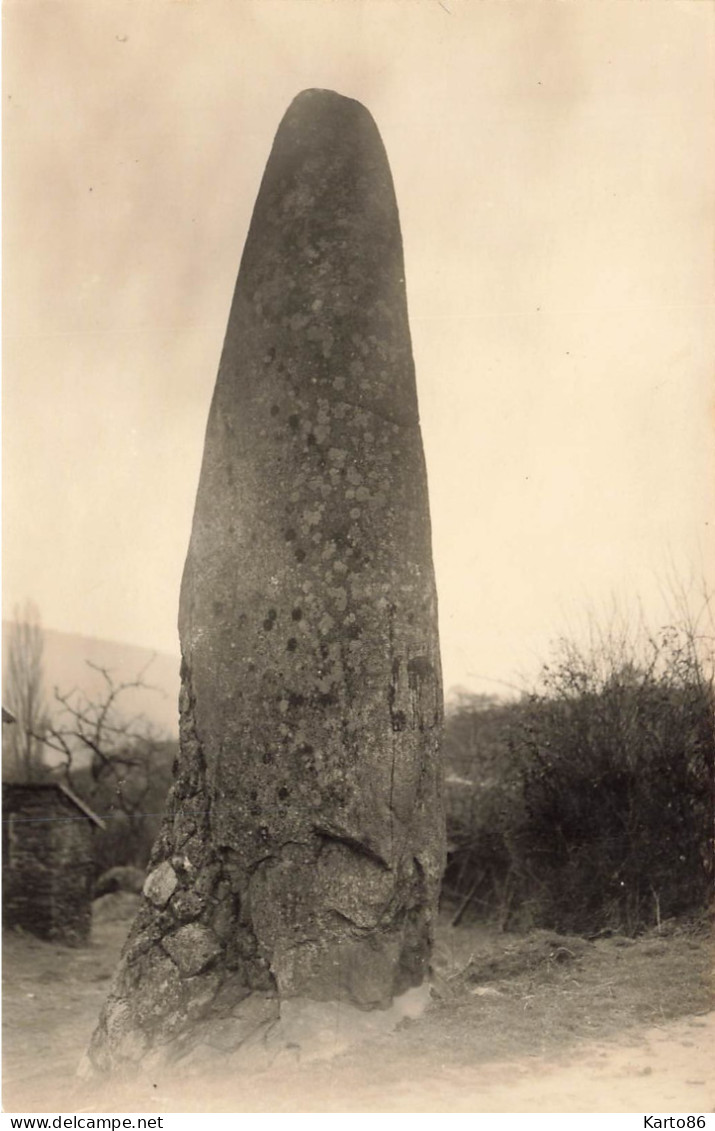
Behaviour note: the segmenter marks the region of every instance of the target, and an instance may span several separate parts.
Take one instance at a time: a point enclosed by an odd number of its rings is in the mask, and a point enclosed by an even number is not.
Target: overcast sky
[[[378,123],[391,164],[403,226],[409,305],[429,481],[446,685],[493,691],[534,671],[555,636],[615,601],[656,623],[668,617],[660,591],[669,572],[685,578],[714,572],[713,274],[715,165],[715,10],[710,2],[394,0],[4,0],[4,615],[27,596],[37,602],[46,626],[177,652],[178,587],[188,540],[206,421],[231,295],[255,196],[278,122],[296,92],[325,86],[363,101]]]

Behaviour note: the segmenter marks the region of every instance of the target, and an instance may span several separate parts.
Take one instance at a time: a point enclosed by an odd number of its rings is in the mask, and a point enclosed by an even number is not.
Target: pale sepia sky
[[[641,604],[654,623],[668,617],[660,591],[666,573],[713,577],[714,554],[713,275],[715,164],[715,26],[709,1],[509,0],[4,0],[4,615],[27,596],[35,600],[46,626],[175,651],[179,581],[188,539],[206,421],[228,310],[250,214],[275,130],[292,97],[307,86],[330,87],[365,103],[377,121],[391,163],[402,220],[411,322],[429,478],[446,686],[499,690],[481,677],[512,682],[534,669],[553,638],[592,609]]]

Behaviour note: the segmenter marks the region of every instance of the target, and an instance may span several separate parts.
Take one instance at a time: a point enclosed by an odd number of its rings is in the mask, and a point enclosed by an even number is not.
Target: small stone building
[[[18,926],[42,938],[77,945],[88,940],[91,926],[93,863],[93,837],[95,829],[104,827],[103,822],[66,785],[52,783],[3,783],[2,810],[2,848],[3,926]]]

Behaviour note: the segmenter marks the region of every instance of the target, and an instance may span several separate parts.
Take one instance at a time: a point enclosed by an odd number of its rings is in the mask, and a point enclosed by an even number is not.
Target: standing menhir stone
[[[144,901],[89,1053],[96,1068],[105,1069],[150,1056],[150,1061],[240,1054],[242,1044],[272,1043],[287,1020],[323,1001],[380,1011],[426,978],[444,848],[439,747],[442,701],[427,492],[408,325],[398,213],[386,156],[373,120],[360,104],[327,91],[309,90],[294,100],[279,129],[258,196],[238,278],[210,416],[179,611],[182,649],[181,750],[165,823],[155,848]]]

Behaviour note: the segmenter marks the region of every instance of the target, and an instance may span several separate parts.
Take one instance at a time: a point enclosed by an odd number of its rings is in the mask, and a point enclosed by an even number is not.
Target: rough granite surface
[[[179,624],[182,649],[181,746],[164,826],[155,847],[142,905],[88,1055],[95,1070],[196,1059],[274,1035],[283,1000],[340,1001],[362,1010],[382,1009],[427,978],[433,922],[445,850],[440,753],[442,695],[427,490],[408,322],[399,218],[387,159],[373,119],[360,104],[328,91],[308,90],[295,99],[280,125],[261,185],[241,264],[206,433],[204,456],[181,595]]]

